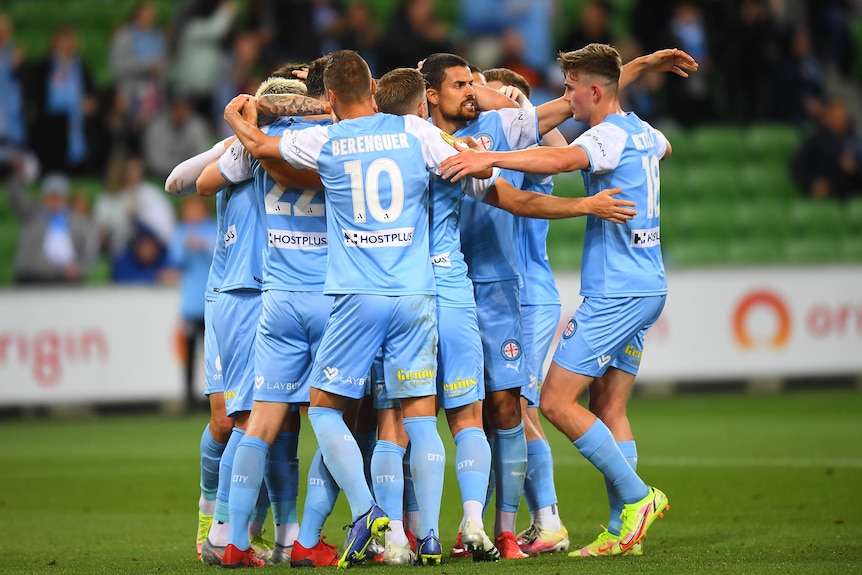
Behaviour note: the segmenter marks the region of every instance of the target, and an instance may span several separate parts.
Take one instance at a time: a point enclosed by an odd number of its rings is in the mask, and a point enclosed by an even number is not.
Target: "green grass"
[[[444,574],[505,572],[556,575],[563,573],[762,573],[841,574],[862,572],[862,393],[850,390],[759,395],[684,395],[667,398],[635,397],[629,407],[640,450],[639,473],[668,493],[672,509],[649,532],[643,557],[580,560],[552,556],[495,564],[474,564],[468,560],[446,561],[441,569]],[[0,424],[0,573],[205,573],[213,570],[194,560],[193,543],[198,492],[198,441],[206,418],[135,414],[81,419],[18,419]],[[556,431],[546,425],[554,453],[561,513],[575,546],[590,542],[607,518],[607,505],[601,478]],[[447,478],[441,525],[445,549],[452,545],[461,511],[454,471]],[[342,542],[348,511],[342,496],[326,528],[330,541]],[[302,472],[306,471],[313,443],[308,433],[301,442]],[[357,567],[362,572],[385,572],[397,567]],[[526,510],[522,508],[518,529],[528,526]],[[451,451],[453,441],[444,430],[444,440]],[[490,530],[493,513],[485,518]]]

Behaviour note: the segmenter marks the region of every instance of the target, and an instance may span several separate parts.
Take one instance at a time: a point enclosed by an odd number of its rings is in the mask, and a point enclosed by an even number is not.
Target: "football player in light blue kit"
[[[197,555],[201,559],[202,547],[208,535],[215,510],[220,460],[233,427],[233,419],[227,416],[225,409],[224,382],[215,334],[212,324],[212,310],[224,272],[226,256],[223,241],[216,240],[205,292],[204,325],[204,346],[205,392],[210,404],[210,420],[202,435],[200,443],[201,474],[198,524],[196,541]],[[172,195],[179,196],[195,192],[195,181],[206,166],[219,158],[233,141],[233,136],[217,143],[210,149],[180,163],[166,179],[165,190]],[[216,228],[221,231],[225,207],[225,193],[218,193],[216,197]]]
[[[353,519],[339,567],[346,567],[363,560],[370,538],[383,534],[389,519],[376,504],[365,481],[361,454],[341,415],[348,399],[363,396],[370,367],[379,348],[383,346],[386,384],[394,398],[400,399],[411,447],[411,466],[420,508],[419,540],[416,561],[423,564],[439,563],[441,555],[438,524],[445,460],[443,445],[436,427],[436,294],[428,241],[428,176],[453,150],[441,132],[418,118],[375,114],[373,98],[374,84],[367,64],[355,51],[343,50],[331,54],[324,76],[332,110],[339,122],[331,126],[288,132],[282,138],[268,137],[256,127],[256,117],[243,118],[243,108],[254,105],[250,97],[237,97],[225,108],[225,118],[248,150],[257,158],[284,158],[292,167],[318,170],[326,190],[329,257],[324,293],[335,295],[335,303],[313,366],[310,417],[325,463],[347,497]],[[472,193],[482,193],[492,181],[471,181]]]
[[[531,522],[529,528],[518,534],[517,540],[521,551],[529,555],[535,555],[545,552],[567,551],[569,546],[568,533],[559,516],[552,455],[538,415],[539,396],[543,378],[545,360],[560,319],[561,302],[547,255],[546,244],[549,222],[543,219],[516,217],[514,238],[516,260],[518,264],[524,361],[529,379],[529,383],[521,388],[521,406],[527,444],[527,466],[525,475],[524,494],[530,512]],[[496,68],[484,71],[486,86],[512,96],[521,107],[533,107],[529,99],[531,89],[524,76],[505,68]],[[550,195],[553,193],[553,176],[525,174],[524,189]],[[553,130],[543,138],[541,146],[564,146],[568,144],[558,130]]]
[[[320,528],[313,533],[313,541],[303,546],[296,536],[299,529],[297,518],[298,461],[297,457],[298,425],[294,422],[284,425],[288,418],[297,419],[296,407],[309,403],[308,375],[332,304],[332,298],[322,294],[326,268],[327,244],[324,200],[319,177],[313,173],[304,177],[309,188],[284,187],[303,178],[282,161],[248,162],[246,153],[230,167],[220,166],[229,180],[243,179],[253,174],[258,201],[265,205],[268,243],[263,259],[263,281],[262,308],[256,343],[254,401],[245,434],[239,443],[234,461],[229,500],[230,526],[229,544],[224,555],[224,564],[243,564],[252,552],[247,531],[240,527],[248,523],[265,476],[271,499],[276,530],[275,543],[270,560],[273,564],[289,562],[296,566],[323,566],[335,564],[337,553],[319,540]],[[299,130],[315,125],[332,124],[328,115],[320,119],[285,118],[263,128],[268,135],[279,136],[287,130]],[[305,86],[294,80],[272,79],[286,85],[276,91],[261,87],[262,94],[305,94]],[[315,456],[311,476],[324,481],[315,470],[321,466],[320,456]],[[329,487],[337,497],[337,486],[328,478]],[[331,507],[323,511],[323,518],[331,512]],[[313,522],[310,516],[305,519],[310,526]]]
[[[225,270],[213,308],[213,326],[219,351],[225,386],[225,406],[227,415],[234,419],[235,425],[221,458],[219,469],[219,484],[213,523],[202,550],[202,559],[209,564],[222,564],[229,537],[229,496],[234,455],[245,429],[251,408],[254,382],[254,348],[261,307],[262,255],[266,242],[263,204],[258,201],[251,178],[232,182],[222,169],[226,162],[239,160],[243,151],[241,144],[236,140],[217,162],[204,169],[198,180],[198,192],[205,195],[216,193],[218,188],[205,185],[212,179],[212,172],[220,172],[230,185],[223,192],[226,204],[220,232],[225,251]],[[251,527],[252,531],[261,530],[265,513],[263,504]],[[246,524],[241,527],[247,531],[250,525]]]
[[[633,552],[651,524],[669,507],[664,493],[643,483],[623,450],[630,444],[630,460],[636,458],[631,430],[625,408],[639,367],[645,334],[658,318],[664,306],[667,288],[660,247],[659,161],[671,154],[671,146],[662,134],[634,115],[621,110],[618,99],[621,63],[618,51],[607,45],[593,44],[576,51],[559,54],[565,81],[565,97],[576,120],[587,122],[591,128],[566,148],[539,148],[510,152],[466,152],[442,164],[446,175],[455,178],[496,166],[544,174],[582,170],[588,195],[611,183],[623,188],[623,196],[636,202],[638,215],[624,226],[612,226],[588,217],[581,277],[581,294],[585,299],[563,333],[542,390],[539,408],[605,476],[611,507],[611,522],[597,540],[569,556],[609,556]],[[578,397],[590,387],[590,410],[580,407]],[[676,73],[688,76],[681,67]]]
[[[461,247],[473,289],[484,358],[484,380],[487,393],[486,408],[493,431],[493,467],[496,480],[497,508],[495,527],[495,544],[504,559],[526,558],[519,549],[514,534],[517,511],[523,491],[527,459],[527,450],[520,408],[520,388],[528,382],[528,374],[522,363],[522,340],[518,291],[518,274],[514,251],[514,218],[512,214],[471,198],[463,198],[460,211]],[[431,118],[436,126],[458,137],[471,136],[486,149],[518,149],[536,144],[540,136],[566,119],[568,111],[558,103],[546,106],[547,118],[541,127],[536,110],[512,108],[479,113],[472,77],[466,60],[451,54],[433,54],[423,62],[422,70],[429,86],[427,94]],[[517,189],[523,183],[523,174],[507,171],[502,176]]]
[[[460,532],[465,551],[478,561],[499,560],[499,553],[484,531],[482,516],[484,499],[489,480],[491,461],[490,447],[482,427],[482,401],[484,397],[483,358],[472,287],[460,247],[459,219],[462,191],[461,186],[432,175],[430,184],[431,206],[431,247],[437,293],[438,328],[438,365],[437,394],[440,405],[445,411],[456,446],[456,475],[461,493],[463,512]],[[502,179],[498,179],[481,200],[508,211],[538,217],[574,217],[591,213],[607,217],[631,217],[630,211],[617,204],[627,204],[605,194],[588,198],[552,198],[515,189]],[[417,70],[402,68],[388,72],[379,80],[376,101],[381,111],[400,115],[413,114],[423,118],[427,116],[425,80]],[[375,494],[384,509],[400,505],[402,493],[399,483],[387,479],[398,477],[399,455],[407,443],[395,430],[390,441],[384,441],[388,465],[376,463],[375,483]],[[396,410],[384,410],[381,414],[381,440],[389,431],[388,419],[397,415]],[[484,97],[496,96],[498,101],[509,103],[508,98],[499,99],[499,94],[486,90]],[[384,561],[393,556],[388,535]]]

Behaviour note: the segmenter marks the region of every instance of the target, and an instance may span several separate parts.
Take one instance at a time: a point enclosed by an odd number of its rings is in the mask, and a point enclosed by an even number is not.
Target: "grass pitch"
[[[499,573],[540,575],[625,573],[846,574],[862,571],[862,393],[853,391],[826,391],[760,395],[685,395],[666,398],[635,397],[629,411],[638,441],[640,476],[667,492],[672,509],[651,528],[643,556],[576,560],[560,555],[476,565],[469,560],[445,560],[440,570],[447,575]],[[196,561],[194,551],[199,472],[198,442],[207,418],[134,414],[81,419],[15,420],[0,423],[0,573],[72,574],[112,573],[205,573],[214,570]],[[602,478],[557,431],[545,424],[555,459],[559,506],[574,549],[593,540],[608,514]],[[447,476],[441,523],[444,551],[453,543],[461,513],[454,470]],[[342,496],[326,528],[329,542],[344,543],[342,527],[350,519]],[[314,445],[310,427],[304,420],[306,436],[299,442],[303,477]],[[406,567],[361,566],[354,571],[382,573]],[[447,429],[440,427],[451,461],[453,445]],[[523,504],[517,528],[526,529],[529,519]],[[485,515],[489,532],[494,524],[492,512]],[[270,572],[290,567],[272,566]]]

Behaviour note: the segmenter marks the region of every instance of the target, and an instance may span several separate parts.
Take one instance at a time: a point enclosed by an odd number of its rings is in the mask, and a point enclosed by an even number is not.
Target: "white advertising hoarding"
[[[723,269],[668,273],[669,293],[664,313],[647,337],[638,381],[644,384],[681,381],[706,383],[721,380],[862,374],[862,267]],[[106,287],[102,288],[0,290],[0,407],[178,400],[183,399],[183,366],[177,343],[179,296],[173,287]],[[559,275],[557,281],[563,302],[559,334],[580,304],[578,275]],[[202,394],[202,365],[198,366],[196,386]]]
[[[801,376],[862,374],[862,267],[778,268],[746,268],[668,272],[669,295],[660,321],[648,332],[638,380],[643,383],[656,382],[796,377]],[[578,275],[559,275],[557,281],[563,302],[561,330],[581,302]]]
[[[113,287],[101,288],[35,289],[0,291],[0,406],[26,406],[174,400],[183,398],[182,364],[176,343],[179,308],[178,294],[175,288]]]

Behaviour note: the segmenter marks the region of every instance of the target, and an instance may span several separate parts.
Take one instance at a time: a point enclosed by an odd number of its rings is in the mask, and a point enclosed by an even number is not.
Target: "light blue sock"
[[[616,443],[610,431],[602,421],[597,419],[595,423],[579,438],[573,442],[583,456],[587,458],[614,486],[623,503],[634,503],[647,496],[649,488],[638,476],[628,463]]]
[[[250,542],[248,526],[258,501],[270,446],[260,438],[248,436],[243,436],[236,450],[234,458],[228,503],[230,520],[229,535],[229,542],[235,545],[240,551],[250,548]]]
[[[309,549],[317,544],[320,539],[325,521],[333,509],[340,489],[324,464],[319,447],[311,459],[308,475],[308,482],[299,534],[296,540],[304,547]]]
[[[544,438],[527,442],[527,469],[525,479],[524,492],[529,511],[533,513],[537,510],[553,505],[558,503],[555,486],[553,460],[549,444]]]
[[[486,492],[483,509],[483,514],[486,512],[496,491],[496,473],[494,467],[495,457],[494,455],[497,448],[496,439],[493,437],[489,440],[489,444],[491,452],[491,460],[492,464],[490,470],[489,477],[489,481]]]
[[[402,466],[404,477],[404,494],[403,507],[405,518],[408,513],[415,512],[418,514],[418,501],[416,495],[412,472],[410,468],[410,457],[411,451],[409,443],[402,460]]]
[[[227,444],[225,443],[218,443],[212,436],[209,424],[204,428],[200,443],[201,477],[200,484],[201,492],[204,498],[209,501],[215,501],[219,482],[219,468],[221,458]]]
[[[258,494],[257,502],[254,509],[251,519],[251,522],[259,524],[262,528],[265,522],[270,509],[270,502],[268,490],[265,482],[261,484]]]
[[[310,407],[308,411],[308,418],[317,437],[323,459],[332,476],[345,493],[351,510],[352,521],[356,521],[360,516],[367,512],[374,503],[373,497],[366,483],[361,453],[352,434],[343,420],[341,411],[332,408]]]
[[[369,432],[359,432],[355,433],[355,437],[363,458],[363,469],[367,479],[370,488],[373,492],[373,483],[371,471],[372,459],[374,452],[377,439],[376,430]]]
[[[469,427],[461,430],[454,438],[456,449],[456,477],[460,489],[462,503],[466,501],[473,501],[484,502],[487,493],[491,466],[491,448],[483,429],[475,427]]]
[[[387,441],[377,440],[372,458],[370,471],[374,489],[374,497],[378,504],[387,514],[391,520],[403,520],[404,483],[403,468],[403,459],[406,449]]]
[[[615,535],[619,535],[621,527],[621,514],[623,507],[623,503],[616,491],[612,483],[605,479],[606,487],[610,509],[610,517],[607,528],[610,533]],[[633,440],[616,443],[630,467],[636,472],[637,468],[637,453],[636,442]]]
[[[218,522],[227,523],[229,519],[228,501],[231,483],[232,469],[236,450],[241,440],[244,436],[244,430],[234,427],[225,448],[220,461],[219,470],[219,478],[215,511],[213,520]]]
[[[411,443],[411,454],[410,463],[419,509],[419,521],[417,538],[424,539],[432,529],[439,538],[439,518],[445,469],[445,450],[437,428],[437,419],[432,416],[404,418],[404,426]]]
[[[298,460],[297,456],[298,432],[282,432],[277,435],[267,460],[266,483],[273,514],[273,522],[277,525],[287,523],[297,523],[298,477]]]
[[[501,429],[494,429],[496,459],[494,463],[497,487],[496,509],[506,512],[517,512],[524,489],[524,482],[527,465],[527,448],[523,422],[514,428],[505,430]]]

